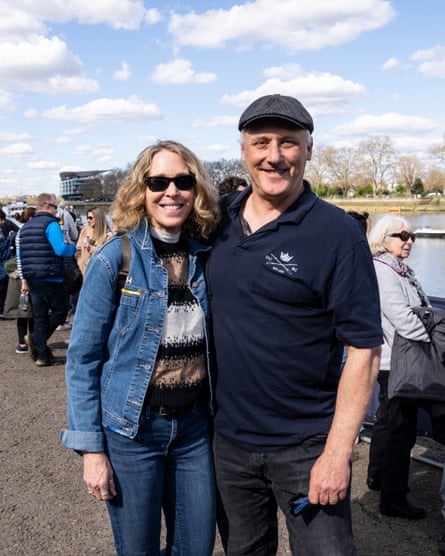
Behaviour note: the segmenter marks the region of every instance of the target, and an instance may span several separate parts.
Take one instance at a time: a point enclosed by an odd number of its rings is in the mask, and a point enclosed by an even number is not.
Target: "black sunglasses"
[[[87,216],[87,220],[93,220],[94,218],[94,216]]]
[[[152,192],[161,192],[167,190],[167,189],[172,181],[175,185],[175,187],[179,190],[183,191],[190,190],[196,185],[196,177],[192,174],[187,174],[174,177],[154,176],[144,176],[143,181]]]
[[[400,239],[402,240],[400,241],[407,242],[410,238],[414,243],[416,238],[416,237],[415,233],[409,232],[404,230],[402,231],[397,233],[393,233],[389,234],[389,237],[396,237]]]
[[[58,206],[54,204],[50,203],[46,202],[48,203],[44,203],[48,206],[51,207],[56,210],[58,209]]]

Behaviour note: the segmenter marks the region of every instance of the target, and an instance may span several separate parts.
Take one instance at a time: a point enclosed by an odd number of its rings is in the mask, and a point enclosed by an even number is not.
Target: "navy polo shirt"
[[[366,237],[357,222],[342,210],[319,199],[305,181],[305,191],[295,203],[278,218],[245,238],[242,233],[239,212],[243,202],[250,193],[250,188],[239,195],[232,201],[222,221],[210,260],[208,272],[218,370],[215,393],[217,406],[215,422],[216,431],[243,448],[252,451],[269,451],[298,444],[308,437],[328,433],[333,416],[344,344],[365,348],[379,346],[383,341],[381,328],[378,289],[374,268]]]

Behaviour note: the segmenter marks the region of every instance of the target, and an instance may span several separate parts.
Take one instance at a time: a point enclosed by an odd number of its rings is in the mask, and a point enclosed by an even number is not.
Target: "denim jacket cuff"
[[[64,429],[60,431],[60,439],[63,445],[78,452],[104,452],[104,436],[102,432],[96,432],[74,431]]]

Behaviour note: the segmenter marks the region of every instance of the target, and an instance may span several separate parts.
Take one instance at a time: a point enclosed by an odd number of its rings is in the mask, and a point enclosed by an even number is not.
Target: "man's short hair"
[[[53,204],[56,198],[54,194],[46,193],[42,193],[37,197],[36,208],[40,208],[44,206],[49,203]],[[57,201],[54,203],[57,204]]]

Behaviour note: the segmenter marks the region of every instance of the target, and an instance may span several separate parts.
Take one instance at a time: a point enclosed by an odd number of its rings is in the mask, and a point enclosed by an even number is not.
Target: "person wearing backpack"
[[[163,510],[167,529],[166,554],[212,555],[216,529],[214,476],[209,426],[212,391],[209,368],[209,307],[204,269],[209,247],[202,242],[216,227],[219,215],[216,192],[210,185],[202,164],[188,148],[174,141],[162,141],[145,149],[138,157],[131,172],[121,186],[111,211],[117,235],[97,250],[89,260],[74,319],[66,366],[68,420],[69,428],[61,432],[61,443],[83,455],[85,484],[90,495],[108,505],[117,555],[160,554],[161,515]],[[119,275],[123,265],[123,232],[129,239],[131,250],[129,269],[124,286],[119,288]]]

